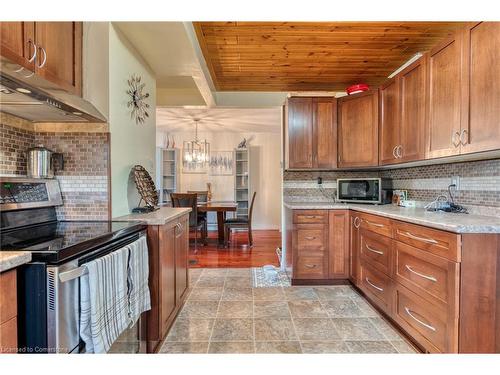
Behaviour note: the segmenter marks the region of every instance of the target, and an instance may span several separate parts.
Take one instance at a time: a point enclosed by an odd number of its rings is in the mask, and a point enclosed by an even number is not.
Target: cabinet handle
[[[360,227],[361,221],[359,217],[355,217],[354,220],[353,225],[354,223],[355,228],[358,229]]]
[[[370,247],[369,245],[365,244],[366,249],[372,252],[380,255],[384,255],[384,252],[382,251],[377,250]]]
[[[37,50],[38,48],[34,42],[30,39],[29,39],[27,43],[28,43],[28,53],[31,48],[32,45],[34,48],[33,54],[28,60],[29,63],[32,63],[36,58],[37,54]]]
[[[316,239],[316,237],[314,236],[307,236],[304,238],[310,241]]]
[[[437,244],[439,242],[431,238],[420,237],[413,234],[407,231],[404,232],[400,232],[404,235],[412,239],[413,239],[424,242],[433,244]]]
[[[464,137],[468,135],[468,131],[465,129],[463,129],[460,134],[460,143],[464,146],[466,146],[468,142],[468,136],[467,139]]]
[[[394,146],[393,150],[392,154],[393,153],[394,158],[396,158],[397,160],[398,157],[396,153],[396,150],[398,146]]]
[[[405,265],[406,269],[407,269],[411,272],[425,279],[435,282],[437,282],[437,279],[435,277],[426,275],[418,272],[412,269],[411,266],[407,265]]]
[[[313,265],[305,264],[304,266],[307,268],[312,269],[317,267],[317,265]]]
[[[304,217],[308,219],[314,219],[318,217],[314,215],[308,215]]]
[[[43,54],[43,56],[41,64],[38,65],[39,68],[43,68],[45,66],[47,59],[47,54],[44,48],[43,47],[39,47]]]
[[[380,291],[384,291],[384,289],[375,285],[371,282],[370,281],[367,276],[366,278],[365,276],[365,281],[371,286],[376,289]]]
[[[452,143],[455,147],[459,147],[460,143],[460,133],[458,132],[453,132],[452,135]],[[458,143],[457,141],[458,139]]]
[[[402,145],[398,145],[396,148],[397,159],[398,158],[402,158],[403,156],[403,150],[402,152],[403,147]]]
[[[364,221],[368,224],[376,227],[384,227],[385,225],[377,223],[371,222],[365,219]]]
[[[405,310],[408,315],[413,319],[423,326],[434,332],[436,331],[436,328],[422,321],[413,315],[411,310],[407,307],[405,305]]]

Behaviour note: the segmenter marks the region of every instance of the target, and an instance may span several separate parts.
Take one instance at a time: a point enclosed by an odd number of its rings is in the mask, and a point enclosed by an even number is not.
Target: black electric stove
[[[54,179],[39,179],[0,177],[0,251],[31,251],[32,261],[17,268],[18,347],[25,352],[64,353],[82,352],[82,342],[79,335],[80,298],[79,287],[81,272],[85,264],[122,248],[146,236],[147,225],[139,222],[91,221],[57,221],[57,207],[64,205],[58,181]]]

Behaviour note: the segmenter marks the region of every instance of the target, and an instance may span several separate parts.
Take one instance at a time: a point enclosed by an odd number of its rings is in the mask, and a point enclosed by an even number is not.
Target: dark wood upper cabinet
[[[288,154],[288,162],[287,169],[329,169],[336,168],[337,140],[336,118],[337,114],[336,99],[331,97],[290,97],[287,102],[287,111],[285,125],[285,158]]]
[[[370,91],[363,93],[343,97],[338,100],[338,122],[339,152],[338,167],[357,167],[378,166],[378,91]]]
[[[337,106],[336,99],[330,97],[326,98],[319,98],[313,98],[313,168],[322,168],[331,169],[337,167]]]
[[[468,105],[468,123],[463,124],[461,131],[461,153],[470,153],[500,149],[500,89],[499,85],[500,79],[500,22],[482,22],[468,25],[464,31],[464,56],[467,62],[464,68],[464,79],[466,86],[465,94]]]
[[[63,89],[81,96],[82,70],[82,22],[1,22],[1,38],[0,51],[1,55],[57,85]],[[18,73],[26,75],[24,71]]]
[[[0,55],[7,57],[8,59],[30,71],[33,72],[35,68],[35,60],[34,27],[34,22],[0,22]]]
[[[462,56],[462,34],[457,32],[454,36],[430,51],[428,62],[428,77],[426,143],[426,158],[444,157],[458,154],[460,150],[460,141],[459,141],[462,119],[463,104],[462,99],[462,66],[464,62]]]
[[[312,102],[312,98],[304,97],[292,97],[287,100],[287,122],[286,126],[288,163],[288,168],[293,169],[305,169],[313,167],[312,149],[313,147]]]
[[[82,22],[35,22],[35,29],[36,41],[38,48],[38,62],[36,65],[36,70],[39,75],[67,90],[79,94],[81,93],[82,26]]]
[[[398,159],[397,153],[400,142],[400,81],[397,77],[390,80],[379,88],[380,110],[380,125],[379,159],[381,165],[397,163]]]
[[[423,56],[407,67],[397,75],[400,82],[400,100],[399,111],[400,115],[399,128],[399,148],[396,153],[400,162],[408,162],[423,159],[424,155],[425,113],[426,103],[425,104],[427,82],[426,78],[426,68],[427,56]]]

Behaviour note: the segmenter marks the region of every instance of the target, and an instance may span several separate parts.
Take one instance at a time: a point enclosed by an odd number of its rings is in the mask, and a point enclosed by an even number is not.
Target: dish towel
[[[80,321],[80,336],[85,343],[87,353],[106,353],[114,342],[129,325],[129,303],[127,279],[128,271],[129,248],[125,247],[89,262],[84,265],[89,271],[80,278],[80,302],[81,306]]]
[[[129,259],[128,280],[129,292],[128,290],[129,304],[129,308],[130,326],[134,325],[137,321],[142,313],[151,309],[150,291],[148,283],[149,273],[148,250],[146,237],[141,237],[140,239],[127,246],[129,249]]]

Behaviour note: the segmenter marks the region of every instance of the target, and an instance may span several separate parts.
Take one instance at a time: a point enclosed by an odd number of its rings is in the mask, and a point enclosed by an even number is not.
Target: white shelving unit
[[[248,148],[242,149],[236,148],[235,151],[235,200],[238,205],[236,213],[236,217],[247,217],[249,213],[249,208],[251,196],[250,171],[250,152]]]
[[[170,198],[169,194],[177,191],[178,187],[179,159],[179,150],[176,148],[157,148],[156,158],[157,160],[156,183],[159,191],[159,204],[170,204]]]

